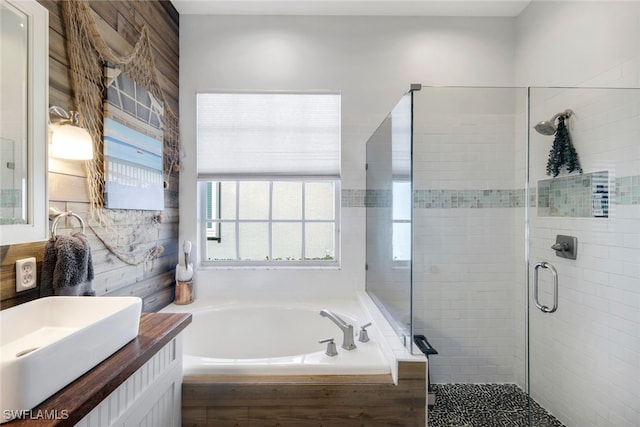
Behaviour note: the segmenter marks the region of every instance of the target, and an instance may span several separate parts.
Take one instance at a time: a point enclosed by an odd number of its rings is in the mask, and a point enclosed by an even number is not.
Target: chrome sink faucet
[[[331,320],[340,328],[343,333],[343,343],[341,347],[347,350],[352,350],[356,348],[356,346],[354,343],[354,337],[353,326],[347,323],[337,315],[331,311],[323,308],[320,312],[320,316],[327,317]]]

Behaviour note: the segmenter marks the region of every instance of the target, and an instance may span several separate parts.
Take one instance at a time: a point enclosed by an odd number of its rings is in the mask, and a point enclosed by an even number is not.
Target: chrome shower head
[[[569,118],[573,114],[573,110],[568,109],[564,111],[553,116],[550,120],[546,121],[542,121],[535,125],[534,128],[537,132],[543,135],[554,135],[557,129],[555,123],[556,119],[559,117]]]
[[[553,135],[555,134],[557,129],[554,123],[555,119],[555,118],[551,121],[542,121],[535,125],[534,128],[537,132],[543,135]]]

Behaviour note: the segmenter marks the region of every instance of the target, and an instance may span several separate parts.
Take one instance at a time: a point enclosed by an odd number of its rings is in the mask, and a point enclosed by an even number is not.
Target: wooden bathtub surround
[[[51,413],[66,411],[68,418],[57,420],[15,420],[2,425],[7,427],[22,426],[63,426],[74,425],[86,415],[121,384],[183,330],[191,321],[191,315],[184,313],[169,314],[165,313],[142,313],[138,336],[107,359],[33,409],[33,413],[40,411]],[[82,351],[78,350],[78,357],[82,357]]]
[[[334,427],[377,426],[381,427],[398,426],[425,426],[426,392],[426,362],[399,362],[398,385],[394,384],[390,375],[264,376],[184,376],[182,392],[182,427],[196,426],[223,427],[227,426]]]

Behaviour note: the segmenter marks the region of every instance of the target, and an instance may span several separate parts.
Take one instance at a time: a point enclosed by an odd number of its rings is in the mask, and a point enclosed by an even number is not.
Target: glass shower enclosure
[[[617,426],[640,425],[640,229],[640,89],[426,87],[414,86],[403,97],[367,142],[367,261],[366,290],[389,319],[404,344],[416,354],[413,336],[424,335],[439,353],[429,359],[430,380],[436,384],[512,384],[528,396],[523,412],[494,413],[520,425]]]
[[[391,113],[387,116],[367,143],[367,188],[365,197],[367,254],[366,273],[366,284],[367,292],[383,313],[405,345],[411,348],[413,332],[412,327],[412,274],[411,267],[412,245],[412,161],[411,153],[412,139],[412,103],[413,91],[404,95]]]

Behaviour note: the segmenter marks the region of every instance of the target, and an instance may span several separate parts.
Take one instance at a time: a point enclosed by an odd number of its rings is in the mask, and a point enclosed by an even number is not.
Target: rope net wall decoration
[[[135,81],[164,103],[163,174],[167,183],[173,171],[177,171],[180,153],[177,116],[169,107],[159,82],[154,61],[147,27],[143,25],[140,30],[140,37],[130,53],[124,56],[117,55],[106,43],[99,33],[88,4],[85,0],[61,1],[67,41],[67,48],[71,72],[71,82],[77,109],[81,114],[82,125],[91,133],[94,145],[94,159],[86,162],[90,204],[89,226],[110,251],[127,264],[138,265],[154,259],[164,251],[163,247],[158,244],[161,218],[160,212],[137,210],[105,209],[104,198],[103,107],[105,87],[103,71],[105,65],[115,67],[126,73]]]

